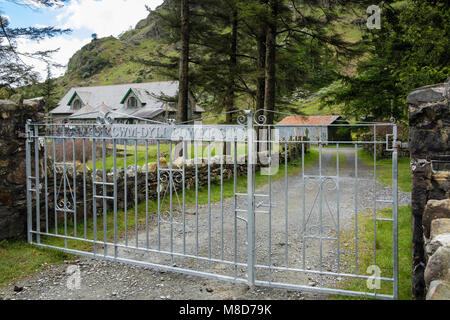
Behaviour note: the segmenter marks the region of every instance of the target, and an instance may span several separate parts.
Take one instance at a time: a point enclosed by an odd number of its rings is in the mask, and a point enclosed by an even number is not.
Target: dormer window
[[[127,106],[130,108],[136,108],[138,106],[138,102],[136,98],[134,96],[130,96],[130,98],[128,100]]]
[[[81,101],[79,99],[75,99],[73,103],[73,108],[74,110],[78,110],[81,109],[82,105]]]

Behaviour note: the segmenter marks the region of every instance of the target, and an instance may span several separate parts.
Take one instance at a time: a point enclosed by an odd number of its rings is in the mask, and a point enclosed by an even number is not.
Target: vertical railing
[[[253,129],[253,115],[252,111],[246,111],[247,121],[247,191],[247,198],[248,222],[247,226],[248,248],[248,284],[253,287],[255,283],[255,226],[254,203],[254,185],[253,172],[254,156],[253,152],[254,144],[255,139]]]
[[[40,173],[39,144],[39,134],[38,127],[36,124],[34,127],[34,136],[35,136],[34,140],[35,154],[34,153],[35,161],[35,175],[34,179],[35,181],[35,185],[36,209],[36,241],[39,245],[40,243],[41,222],[40,219]]]
[[[26,168],[27,200],[27,239],[28,243],[32,244],[32,211],[31,178],[31,154],[32,132],[30,127],[31,125],[31,120],[28,120],[26,124],[26,133],[27,137],[26,144]]]
[[[399,281],[398,250],[398,160],[397,137],[397,125],[393,125],[393,147],[392,164],[393,170],[392,179],[393,213],[393,276],[394,280],[393,287],[393,296],[396,301],[398,298],[399,289],[398,285]]]

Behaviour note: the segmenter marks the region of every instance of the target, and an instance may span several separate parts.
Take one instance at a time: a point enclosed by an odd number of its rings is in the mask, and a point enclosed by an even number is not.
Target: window
[[[81,109],[82,105],[80,100],[78,99],[76,99],[73,104],[73,108],[76,110]]]
[[[135,97],[131,96],[128,100],[128,107],[133,108],[138,106],[137,99]]]

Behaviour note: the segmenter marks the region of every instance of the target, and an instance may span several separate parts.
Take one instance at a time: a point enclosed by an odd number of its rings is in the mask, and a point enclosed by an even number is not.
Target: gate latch
[[[256,208],[264,207],[265,208],[272,208],[276,207],[276,204],[274,203],[266,203],[263,201],[261,201],[256,204]]]

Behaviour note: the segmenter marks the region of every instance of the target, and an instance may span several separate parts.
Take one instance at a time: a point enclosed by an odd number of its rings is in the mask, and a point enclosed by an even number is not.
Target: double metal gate
[[[398,298],[397,169],[397,127],[391,123],[272,126],[265,124],[265,116],[247,111],[236,116],[238,124],[217,126],[160,124],[113,124],[107,115],[95,123],[27,124],[27,152],[28,241],[34,245],[56,249],[70,253],[205,277],[255,285],[330,294],[340,294],[388,299]],[[382,224],[389,224],[389,263],[377,263],[378,238],[376,233]],[[379,155],[389,156],[392,164],[392,186],[381,184],[377,181],[377,159]]]

